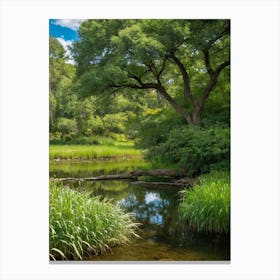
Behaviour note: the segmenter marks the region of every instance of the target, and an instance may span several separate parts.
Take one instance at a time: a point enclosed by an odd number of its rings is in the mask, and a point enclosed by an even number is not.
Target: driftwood
[[[163,187],[175,186],[176,187],[184,187],[193,186],[196,180],[192,178],[183,177],[185,173],[183,170],[179,170],[157,169],[155,170],[137,170],[130,172],[126,172],[118,174],[104,175],[99,176],[95,177],[77,178],[51,178],[51,180],[62,181],[60,182],[67,181],[77,182],[82,181],[90,181],[113,180],[136,180],[142,176],[152,176],[169,177],[173,179],[169,182],[158,182],[152,181],[154,182],[140,181],[132,181],[131,184],[139,186],[148,187],[156,186]]]
[[[179,178],[183,176],[185,171],[181,170],[177,171],[178,170],[160,169],[156,169],[154,170],[137,170],[129,172],[120,173],[120,174],[103,175],[95,177],[77,178],[58,178],[55,180],[62,181],[91,181],[108,180],[129,179],[137,179],[137,177],[146,176],[155,176],[166,177]]]

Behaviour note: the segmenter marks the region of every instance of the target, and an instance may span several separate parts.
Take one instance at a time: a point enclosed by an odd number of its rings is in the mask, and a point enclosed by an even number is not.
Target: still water
[[[138,233],[142,239],[134,239],[131,245],[124,247],[115,247],[109,254],[100,256],[92,256],[87,260],[106,261],[122,261],[126,260],[137,261],[173,261],[206,260],[230,260],[230,247],[229,236],[212,235],[199,233],[195,232],[179,219],[178,207],[180,196],[180,188],[169,187],[142,187],[132,185],[130,181],[118,180],[105,181],[74,183],[68,185],[81,191],[88,191],[94,196],[106,197],[118,204],[128,212],[134,213],[136,221],[141,224]],[[81,162],[80,170],[78,162],[73,165],[76,166],[66,172],[65,168],[59,169],[59,166],[63,166],[63,163],[52,163],[50,166],[50,175],[53,177],[73,177],[90,176],[112,173],[111,170],[104,168],[104,162],[100,162],[100,168],[98,168],[98,162],[95,162],[95,167],[91,169],[90,167],[85,168]],[[127,163],[121,162],[118,167],[113,168],[123,172]],[[136,163],[131,162],[130,168],[139,168],[140,162]]]

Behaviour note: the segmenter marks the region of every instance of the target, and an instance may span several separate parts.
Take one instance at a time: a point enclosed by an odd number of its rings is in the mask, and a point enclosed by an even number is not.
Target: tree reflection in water
[[[164,221],[164,217],[167,213],[167,208],[170,204],[169,200],[165,198],[161,198],[160,194],[156,192],[144,191],[144,197],[141,195],[136,196],[136,194],[134,193],[129,194],[128,197],[124,198],[119,201],[119,204],[123,207],[127,209],[131,212],[135,213],[136,218],[140,220],[146,224],[154,224],[158,226],[162,225]]]
[[[178,209],[179,199],[178,188],[170,187],[159,188],[151,187],[142,187],[129,184],[129,181],[115,180],[109,181],[87,182],[69,184],[81,191],[89,191],[94,196],[100,196],[101,198],[107,198],[114,201],[122,207],[128,212],[134,213],[137,222],[142,223],[138,234],[143,238],[134,244],[143,244],[139,247],[139,251],[144,246],[150,244],[151,250],[155,250],[153,246],[163,246],[168,253],[185,248],[184,254],[188,252],[202,252],[202,254],[214,254],[214,257],[206,255],[208,259],[214,258],[229,259],[229,245],[227,244],[213,242],[213,237],[200,233],[195,232],[179,220]],[[186,255],[181,258],[189,258]],[[125,257],[123,251],[121,255]],[[190,258],[196,258],[194,255]],[[120,256],[116,256],[117,260]]]

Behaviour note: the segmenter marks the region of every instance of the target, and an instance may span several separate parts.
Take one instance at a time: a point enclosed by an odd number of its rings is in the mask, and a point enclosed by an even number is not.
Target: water
[[[132,185],[130,181],[118,180],[105,181],[74,183],[68,185],[82,191],[86,190],[94,196],[99,196],[108,198],[117,203],[127,211],[134,213],[137,222],[141,223],[138,233],[142,238],[133,240],[132,244],[126,247],[115,247],[109,254],[89,257],[89,260],[104,261],[113,260],[122,261],[126,260],[139,261],[165,261],[210,260],[230,260],[230,245],[228,236],[224,236],[204,234],[195,232],[179,219],[178,207],[180,196],[180,188],[168,187],[141,187]],[[100,162],[100,169],[95,165],[94,173],[92,169],[85,173],[85,168],[81,167],[84,176],[94,176],[108,173],[106,167],[104,170],[104,162]],[[63,170],[63,177],[79,177],[80,174],[77,162],[74,169],[68,173]],[[50,171],[51,176],[62,177],[59,171],[59,164],[53,164]],[[137,168],[142,164],[134,162],[130,167]],[[116,167],[114,168],[119,170],[123,167]],[[120,166],[127,165],[122,162]],[[94,163],[98,166],[98,161]]]

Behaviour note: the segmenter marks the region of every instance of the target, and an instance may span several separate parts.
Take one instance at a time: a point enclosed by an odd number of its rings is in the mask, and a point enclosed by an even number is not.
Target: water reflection
[[[118,204],[134,213],[137,219],[141,220],[142,222],[159,225],[163,225],[163,213],[166,213],[167,211],[166,207],[169,205],[169,200],[161,198],[159,193],[153,192],[145,192],[144,203],[142,201],[138,201],[135,193],[129,194],[128,197],[121,199]]]
[[[143,239],[135,241],[133,250],[124,250],[121,248],[116,248],[114,252],[108,256],[102,256],[94,257],[91,259],[114,260],[149,260],[162,259],[185,260],[205,259],[212,260],[225,260],[229,259],[230,253],[229,238],[220,239],[216,237],[195,232],[184,223],[181,222],[178,214],[179,194],[177,188],[140,187],[140,186],[131,185],[129,181],[112,180],[106,181],[75,183],[69,184],[72,187],[80,191],[88,191],[94,196],[98,196],[108,198],[121,206],[128,212],[134,212],[137,222],[142,224],[139,233]],[[92,173],[85,176],[94,176]],[[66,177],[70,175],[65,173]]]

